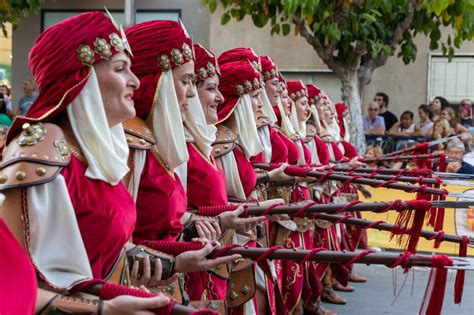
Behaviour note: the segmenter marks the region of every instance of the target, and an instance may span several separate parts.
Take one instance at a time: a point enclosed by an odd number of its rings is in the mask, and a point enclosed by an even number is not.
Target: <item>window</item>
[[[281,70],[282,73],[286,80],[302,80],[306,84],[311,83],[316,85],[320,89],[324,91],[330,98],[334,103],[338,103],[342,102],[341,97],[341,84],[340,80],[334,73],[327,71],[303,71],[285,70]]]
[[[175,10],[137,10],[136,15],[136,23],[139,23],[152,20],[177,20],[181,17],[181,12],[180,8]],[[91,10],[42,10],[42,21],[41,25],[43,30],[63,20],[72,16],[78,15],[82,13],[90,11]],[[123,25],[125,19],[123,10],[109,10],[112,15],[116,21],[119,25]]]
[[[458,103],[463,99],[468,98],[472,98],[474,93],[474,55],[455,55],[450,63],[447,58],[439,55],[432,54],[430,57],[428,84],[428,102],[430,102],[437,96],[442,96],[452,103]]]

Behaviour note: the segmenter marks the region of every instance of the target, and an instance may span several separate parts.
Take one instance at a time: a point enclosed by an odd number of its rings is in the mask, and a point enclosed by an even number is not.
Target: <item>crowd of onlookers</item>
[[[411,111],[404,111],[401,115],[399,120],[393,113],[388,110],[389,98],[385,93],[379,92],[368,105],[367,114],[363,119],[365,134],[369,135],[415,136],[437,139],[450,135],[461,134],[469,131],[469,128],[473,126],[472,107],[472,101],[469,99],[465,99],[459,104],[457,112],[444,97],[436,97],[430,105],[421,104],[418,108],[418,122],[415,124],[415,114]]]
[[[453,106],[443,97],[436,97],[430,105],[423,104],[418,107],[418,122],[415,122],[415,114],[411,111],[404,111],[401,115],[399,120],[393,113],[388,110],[389,98],[385,93],[380,92],[375,95],[374,100],[369,103],[367,109],[367,114],[363,119],[365,135],[372,139],[376,136],[384,136],[385,143],[391,141],[395,144],[388,150],[378,141],[369,141],[365,157],[378,157],[389,151],[402,149],[421,141],[432,141],[431,151],[445,151],[448,163],[447,170],[449,172],[468,174],[474,174],[474,147],[471,147],[473,136],[469,129],[473,126],[472,103],[471,99],[463,99],[457,107]],[[406,167],[401,163],[395,163],[390,167]],[[446,141],[442,140],[453,136],[452,140]]]
[[[18,104],[18,110],[14,112],[12,101],[11,89],[8,83],[0,81],[0,130],[4,132],[11,124],[13,119],[17,115],[25,115],[31,105],[37,96],[36,89],[36,85],[34,80],[28,78],[23,81],[23,89],[24,95],[19,99]]]

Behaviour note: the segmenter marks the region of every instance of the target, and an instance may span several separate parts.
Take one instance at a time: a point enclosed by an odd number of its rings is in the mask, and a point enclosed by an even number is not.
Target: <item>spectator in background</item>
[[[424,137],[428,137],[433,126],[433,123],[431,119],[432,114],[428,105],[423,104],[418,107],[418,113],[420,122],[418,124],[419,134]]]
[[[383,135],[385,132],[385,125],[384,118],[379,115],[380,106],[378,102],[373,101],[368,104],[368,115],[363,117],[363,123],[364,131],[366,135]]]
[[[378,103],[380,107],[379,110],[379,115],[383,117],[384,118],[385,130],[387,131],[391,129],[394,124],[398,122],[398,117],[391,112],[387,110],[387,108],[389,104],[389,98],[387,94],[382,92],[377,92],[374,98],[374,101]]]
[[[453,139],[448,142],[447,149],[447,172],[454,173],[465,174],[469,174],[474,175],[474,166],[462,160],[464,156],[465,151],[465,147],[463,143],[458,139]]]
[[[19,114],[23,116],[26,115],[26,114],[34,100],[35,100],[37,96],[36,91],[36,85],[33,79],[28,78],[24,80],[23,85],[24,96],[20,98],[19,102],[18,103],[19,110]]]
[[[11,98],[11,91],[9,87],[5,84],[0,84],[0,94],[3,94],[3,99],[6,103],[7,114],[11,116],[12,108],[13,108]]]
[[[11,125],[12,121],[10,117],[8,116],[7,111],[7,104],[4,99],[3,100],[0,96],[0,128],[2,132],[5,132]],[[1,92],[0,95],[1,97]]]
[[[431,140],[437,140],[448,137],[454,134],[450,126],[448,121],[445,119],[441,119],[434,122],[433,127],[430,133]],[[444,150],[444,144],[439,144],[438,146],[438,150]]]
[[[375,159],[383,156],[383,152],[381,148],[379,146],[369,145],[366,148],[366,153],[365,151],[364,158],[367,159],[371,159],[375,158]],[[367,167],[372,168],[376,168],[380,166],[378,162],[374,161],[372,162],[366,162]]]
[[[419,134],[419,130],[416,126],[414,122],[414,116],[413,112],[409,111],[404,111],[400,117],[400,122],[395,123],[392,127],[388,132],[388,134],[392,135],[405,136],[413,136],[411,135]]]
[[[473,125],[472,114],[472,101],[469,99],[465,99],[461,101],[459,109],[459,121],[461,125],[467,128],[471,127]]]
[[[436,121],[440,119],[441,117],[441,111],[445,108],[450,106],[449,102],[445,98],[438,96],[436,97],[435,97],[431,105],[432,119],[434,121]]]
[[[459,134],[464,133],[469,131],[467,127],[462,126],[458,121],[456,114],[453,108],[451,107],[447,107],[442,110],[441,114],[441,118],[447,120],[454,134]]]

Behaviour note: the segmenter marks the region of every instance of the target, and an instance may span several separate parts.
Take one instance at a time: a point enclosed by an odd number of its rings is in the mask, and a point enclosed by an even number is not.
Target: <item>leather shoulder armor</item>
[[[126,140],[130,148],[141,150],[146,150],[151,148],[156,142],[156,140],[151,130],[143,120],[138,116],[123,123],[124,130],[126,135]]]
[[[0,164],[0,191],[16,188],[25,187],[43,184],[53,180],[60,173],[61,169],[69,164],[71,157],[69,147],[65,140],[61,128],[56,125],[48,123],[44,124],[39,123],[31,125],[27,123],[23,125],[23,131],[16,135],[4,149],[2,153],[2,160]]]
[[[258,129],[262,127],[264,127],[270,124],[271,123],[269,119],[265,116],[260,116],[257,120],[256,126],[257,128]]]
[[[227,127],[223,125],[217,125],[217,129],[216,138],[215,142],[212,145],[212,154],[215,159],[219,157],[227,154],[235,148],[237,140],[237,136],[232,130]]]

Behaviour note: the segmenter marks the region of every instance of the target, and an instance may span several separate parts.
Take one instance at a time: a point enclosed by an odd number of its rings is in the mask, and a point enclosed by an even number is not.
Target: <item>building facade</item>
[[[340,81],[318,57],[316,53],[303,38],[290,32],[288,36],[270,36],[270,25],[263,28],[256,28],[249,17],[240,22],[232,20],[225,26],[220,25],[220,18],[222,14],[222,8],[218,8],[214,14],[210,14],[208,8],[199,0],[161,0],[137,1],[137,22],[155,18],[174,19],[181,18],[194,40],[209,48],[217,54],[234,47],[251,47],[259,54],[266,54],[273,58],[287,78],[292,79],[300,78],[321,87],[336,101],[340,100]],[[385,66],[376,70],[369,85],[365,87],[363,93],[364,107],[373,97],[376,92],[383,91],[390,96],[390,109],[398,116],[405,110],[416,111],[417,107],[430,101],[437,95],[444,96],[454,104],[467,97],[474,98],[474,42],[465,42],[457,52],[455,58],[451,64],[437,52],[428,51],[429,39],[419,35],[416,39],[418,50],[416,61],[408,66],[404,65],[401,59],[394,57],[390,58]],[[109,9],[119,22],[123,19],[123,0],[99,1],[82,1],[48,0],[38,14],[33,14],[23,20],[13,34],[12,47],[12,75],[14,102],[22,95],[21,85],[24,78],[32,76],[27,65],[28,53],[36,38],[44,28],[66,17],[89,10],[100,10],[105,6]]]

